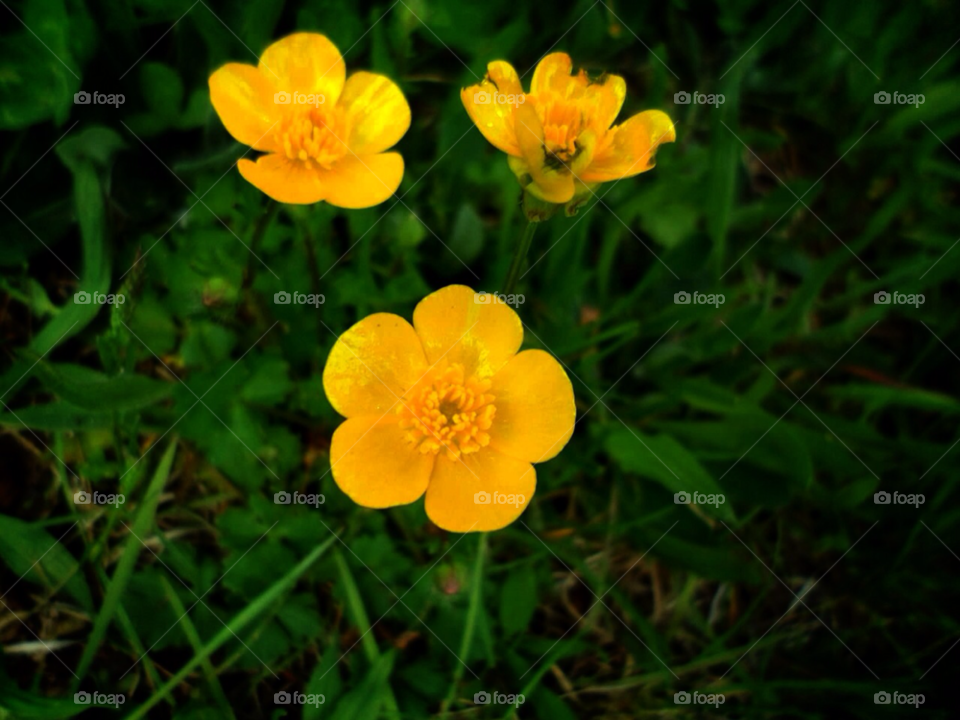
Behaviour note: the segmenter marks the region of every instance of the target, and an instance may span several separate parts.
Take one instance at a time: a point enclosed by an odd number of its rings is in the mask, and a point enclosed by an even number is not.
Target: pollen
[[[579,99],[562,97],[555,93],[548,93],[537,105],[538,112],[543,127],[545,149],[565,162],[573,159],[577,152],[576,141],[586,126],[584,110]]]
[[[315,107],[303,110],[299,108],[282,120],[278,126],[277,140],[287,158],[304,162],[308,169],[314,169],[314,164],[320,168],[329,169],[342,157],[349,152],[346,142],[347,130],[342,111],[337,108]]]
[[[443,448],[452,461],[463,455],[476,452],[490,443],[489,430],[496,414],[495,397],[490,392],[491,380],[466,376],[464,367],[456,362],[435,368],[407,394],[397,409],[401,429],[405,430],[405,438],[423,454],[436,454]]]

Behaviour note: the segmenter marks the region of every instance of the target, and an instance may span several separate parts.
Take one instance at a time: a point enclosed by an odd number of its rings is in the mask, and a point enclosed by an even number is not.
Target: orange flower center
[[[465,454],[476,452],[490,443],[489,431],[495,415],[494,396],[487,392],[491,385],[491,380],[466,377],[463,365],[454,363],[435,369],[409,392],[397,409],[401,428],[406,430],[405,438],[422,453],[438,453],[442,447],[446,450],[449,458],[454,460]]]
[[[299,160],[305,163],[308,169],[313,169],[313,162],[325,169],[331,168],[335,162],[349,152],[345,142],[347,131],[344,115],[340,108],[320,106],[297,110],[287,115],[278,126],[278,142],[283,147],[285,155],[292,160]]]
[[[537,109],[544,133],[544,143],[546,151],[565,163],[575,158],[581,149],[576,142],[587,125],[584,110],[576,99],[566,98],[551,92],[537,102]]]

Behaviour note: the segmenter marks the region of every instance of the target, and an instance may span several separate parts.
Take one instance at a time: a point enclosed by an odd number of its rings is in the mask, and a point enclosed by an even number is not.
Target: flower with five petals
[[[236,140],[264,153],[255,162],[244,158],[237,161],[241,176],[273,199],[283,203],[308,204],[323,201],[344,208],[363,208],[380,204],[395,192],[403,176],[404,162],[399,152],[385,152],[400,140],[409,127],[411,115],[407,101],[397,85],[383,76],[359,70],[346,79],[346,68],[339,50],[325,36],[314,33],[297,33],[272,43],[261,56],[258,66],[230,62],[214,72],[209,79],[210,99],[225,128]]]
[[[532,464],[556,456],[571,437],[576,419],[571,382],[555,357],[540,349],[518,352],[523,339],[523,326],[515,311],[492,295],[475,293],[469,287],[452,285],[433,293],[416,305],[412,325],[397,315],[379,312],[356,323],[335,342],[323,372],[323,387],[334,409],[347,418],[333,434],[330,453],[332,474],[338,486],[356,503],[376,509],[412,503],[425,494],[425,512],[437,526],[455,532],[498,530],[512,522],[523,512],[536,490],[536,473]]]

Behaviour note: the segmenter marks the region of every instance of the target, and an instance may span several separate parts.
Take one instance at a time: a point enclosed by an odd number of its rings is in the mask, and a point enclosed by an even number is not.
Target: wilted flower
[[[652,168],[658,145],[675,140],[674,124],[665,113],[655,110],[642,112],[617,125],[613,125],[626,96],[626,84],[622,77],[606,74],[591,80],[583,69],[573,76],[571,56],[561,52],[545,56],[535,69],[529,93],[524,93],[515,69],[505,61],[490,62],[483,82],[461,90],[462,102],[478,128],[493,145],[507,154],[510,167],[524,188],[538,199],[551,203],[562,204],[584,196],[601,183],[632,176]]]

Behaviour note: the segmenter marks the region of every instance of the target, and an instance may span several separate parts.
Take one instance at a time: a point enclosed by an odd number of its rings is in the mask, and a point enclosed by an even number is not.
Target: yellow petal
[[[208,80],[211,102],[225,128],[237,141],[261,151],[271,151],[275,149],[274,134],[269,132],[280,116],[279,109],[273,100],[274,88],[269,79],[253,66],[237,63],[229,63],[215,71]]]
[[[349,133],[346,144],[358,155],[381,153],[396,144],[403,136],[409,127],[411,118],[410,108],[404,95],[398,86],[385,76],[362,71],[354,74],[347,80],[337,103],[344,109]]]
[[[584,91],[584,95],[594,107],[588,123],[596,132],[601,133],[609,129],[615,120],[621,109],[626,96],[626,83],[622,77],[615,75],[604,75],[597,81],[587,86]]]
[[[402,180],[404,169],[404,161],[398,152],[364,155],[349,154],[338,160],[332,169],[323,172],[323,181],[326,188],[324,200],[338,207],[354,209],[370,207],[380,204],[394,194]]]
[[[488,294],[478,295],[471,288],[460,285],[452,285],[437,291],[423,299],[415,308],[413,322],[422,343],[428,361],[432,364],[443,358],[449,362],[462,364],[468,375],[474,374],[480,377],[491,377],[519,350],[523,337],[523,327],[519,317],[513,309]]]
[[[530,463],[505,456],[488,448],[479,452],[462,456],[462,460],[452,460],[444,452],[438,455],[426,494],[425,509],[431,521],[440,527],[451,532],[488,531],[499,530],[517,519],[533,497],[536,487],[536,472]],[[489,503],[477,502],[489,499]]]
[[[399,316],[387,313],[379,313],[368,316],[354,325],[340,336],[329,354],[323,374],[323,386],[328,399],[336,411],[348,418],[371,414],[382,415],[395,407],[406,390],[416,383],[427,370],[427,363],[419,337],[410,324]]]
[[[506,61],[495,61],[488,64],[487,74],[482,82],[461,90],[461,99],[469,115],[477,127],[488,141],[500,150],[510,155],[517,156],[520,152],[515,133],[514,110],[520,103],[521,95],[525,98],[516,70]]]
[[[531,83],[531,93],[539,95],[548,90],[563,94],[568,90],[571,80],[572,61],[569,55],[563,52],[555,52],[547,55],[541,59],[536,68]]]
[[[315,164],[310,170],[303,161],[291,160],[280,154],[269,154],[258,158],[255,162],[245,158],[239,160],[237,165],[242,177],[273,199],[279,202],[295,204],[311,204],[324,199],[325,193],[320,173]]]
[[[546,153],[542,124],[532,103],[525,103],[517,108],[515,115],[515,129],[519,148],[532,182],[526,189],[541,199],[553,203],[564,203],[570,200],[574,193],[574,179],[570,169],[551,156],[549,159]],[[511,167],[516,173],[521,164],[511,161]]]
[[[382,508],[411,503],[418,499],[427,488],[435,461],[435,455],[419,453],[405,438],[395,416],[391,414],[381,419],[376,414],[345,420],[333,434],[330,451],[331,471],[337,486],[355,502],[365,507]]]
[[[543,350],[533,349],[518,354],[503,367],[493,379],[490,393],[495,396],[496,415],[489,432],[491,439],[490,448],[510,457],[537,463],[551,459],[559,453],[570,439],[575,424],[576,410],[572,385],[560,363],[551,355]]]
[[[665,113],[655,110],[650,110],[635,115],[620,125],[614,127],[597,150],[592,163],[579,177],[584,183],[603,182],[632,176],[650,169],[654,166],[656,150],[660,144],[674,141],[676,136],[673,123]]]
[[[322,34],[304,32],[292,34],[271,44],[260,58],[259,65],[261,72],[273,82],[277,91],[324,94],[325,103],[336,104],[344,85],[346,69],[342,56],[336,46]]]

